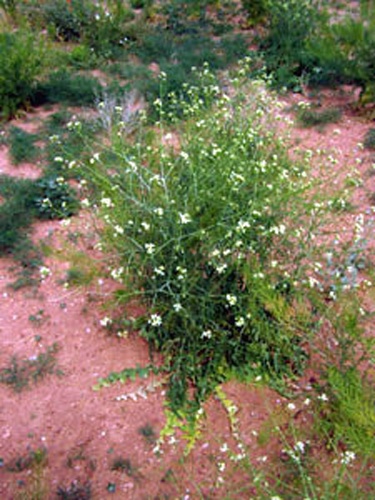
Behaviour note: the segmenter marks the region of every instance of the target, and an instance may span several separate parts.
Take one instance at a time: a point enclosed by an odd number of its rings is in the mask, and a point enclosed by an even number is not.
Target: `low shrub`
[[[299,78],[309,72],[315,63],[315,59],[307,47],[308,41],[317,28],[318,24],[318,11],[313,0],[289,0],[285,2],[280,2],[276,0],[270,0],[268,4],[269,11],[266,36],[260,41],[260,48],[263,52],[267,69],[272,75],[274,83],[277,87],[285,87],[290,89],[299,90]]]
[[[42,68],[43,54],[43,50],[42,45],[33,34],[27,31],[19,31],[15,32],[4,32],[0,33],[0,65],[1,69],[0,76],[0,119],[7,119],[15,115],[19,108],[26,107],[31,98],[37,82],[37,78]]]
[[[50,28],[50,32],[56,39],[66,41],[78,41],[82,36],[84,31],[89,25],[93,12],[93,7],[85,0],[72,0],[69,4],[64,0],[53,0],[43,5],[43,9],[46,23]]]
[[[90,106],[94,105],[96,97],[100,94],[101,86],[98,80],[94,77],[82,75],[74,75],[66,70],[62,69],[50,74],[47,80],[39,82],[32,96],[32,104],[37,105],[48,103],[60,103],[72,106]]]

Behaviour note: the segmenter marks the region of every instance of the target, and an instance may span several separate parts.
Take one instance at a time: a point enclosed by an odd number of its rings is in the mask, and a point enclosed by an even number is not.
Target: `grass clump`
[[[89,482],[82,484],[78,481],[74,481],[67,487],[59,486],[57,490],[57,498],[61,498],[63,500],[89,500],[92,498],[92,494],[91,483]]]
[[[8,463],[6,465],[7,470],[11,472],[21,472],[32,468],[36,466],[42,466],[46,465],[47,461],[47,450],[44,448],[40,448],[35,450],[30,450],[27,454],[19,456],[15,458]]]
[[[297,119],[300,124],[304,127],[317,127],[322,128],[326,125],[330,123],[336,123],[340,121],[342,114],[340,109],[336,108],[330,108],[323,110],[319,111],[308,107],[299,107],[297,111]]]
[[[370,128],[366,133],[363,144],[366,149],[375,150],[375,130],[374,128]]]
[[[74,75],[65,69],[61,69],[50,74],[47,80],[38,83],[32,98],[33,105],[38,105],[48,103],[54,104],[59,103],[71,106],[93,106],[97,97],[100,93],[101,89],[101,85],[95,77],[82,75]]]
[[[12,357],[9,367],[4,368],[0,370],[0,382],[9,386],[16,392],[20,392],[29,387],[31,382],[35,383],[49,374],[60,373],[56,368],[56,360],[55,356],[59,349],[57,344],[54,344],[44,352],[36,356],[20,360],[15,356]]]
[[[190,103],[179,103],[188,122],[181,130],[180,152],[136,139],[136,148],[124,143],[117,146],[116,174],[108,179],[105,166],[90,170],[90,178],[95,179],[102,192],[101,206],[109,228],[106,236],[110,246],[121,258],[118,266],[112,270],[112,275],[130,286],[120,296],[123,300],[142,299],[149,312],[137,320],[137,325],[151,346],[164,353],[170,374],[168,395],[170,403],[175,410],[190,404],[197,405],[210,394],[216,385],[234,372],[248,372],[278,379],[302,369],[306,355],[301,343],[300,320],[294,307],[295,295],[293,280],[284,274],[282,261],[289,253],[287,222],[283,216],[294,202],[298,204],[298,192],[303,186],[301,168],[290,164],[283,148],[268,127],[264,128],[265,109],[273,105],[260,81],[251,88],[253,100],[244,113],[245,101],[230,102],[225,96],[220,96],[214,83],[209,84],[206,69],[204,91],[207,96],[216,96],[215,110],[204,112],[204,102],[196,88],[187,89]],[[188,389],[191,382],[195,388],[193,400],[189,400]]]
[[[320,408],[324,415],[320,424],[325,435],[333,435],[337,447],[341,442],[348,449],[362,456],[375,458],[375,445],[373,441],[373,437],[375,430],[375,411],[373,389],[371,385],[356,368],[352,367],[342,371],[333,366],[327,373],[327,383],[324,389],[325,398],[321,401]]]
[[[18,164],[25,161],[31,162],[37,158],[39,152],[39,148],[35,145],[35,141],[39,138],[34,134],[28,133],[21,129],[17,127],[11,127],[9,134],[10,155],[12,160],[14,164]]]
[[[129,477],[133,477],[137,475],[137,468],[135,468],[131,462],[131,460],[127,458],[123,458],[122,456],[117,456],[119,457],[114,458],[111,465],[111,470],[116,471],[122,472],[129,476]]]

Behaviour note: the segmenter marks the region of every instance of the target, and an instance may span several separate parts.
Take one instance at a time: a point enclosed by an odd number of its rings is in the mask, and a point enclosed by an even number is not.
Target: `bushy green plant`
[[[76,213],[78,206],[77,198],[73,189],[65,182],[63,178],[49,177],[44,177],[35,182],[35,194],[32,200],[36,210],[36,216],[41,219],[47,219],[66,218]]]
[[[109,5],[105,8],[98,8],[84,34],[84,38],[85,42],[96,55],[108,58],[120,58],[124,51],[124,47],[127,41],[125,25],[134,18],[134,14],[131,9],[126,8],[122,2],[116,2],[114,7]]]
[[[288,0],[281,2],[277,0],[270,0],[268,5],[269,13],[268,18],[267,33],[260,43],[260,48],[264,53],[266,67],[272,74],[276,86],[299,90],[299,79],[305,72],[309,72],[315,60],[307,48],[307,43],[317,27],[318,13],[314,0]]]
[[[315,59],[315,65],[310,77],[311,83],[335,85],[342,83],[353,83],[362,86],[361,98],[367,101],[362,104],[375,100],[374,93],[372,89],[375,71],[375,12],[371,2],[362,1],[358,12],[354,16],[350,10],[333,22],[330,16],[325,16],[325,22],[320,25],[320,30],[308,41],[308,50]]]
[[[191,100],[178,103],[188,121],[179,138],[179,151],[136,141],[136,147],[121,142],[114,151],[118,156],[112,167],[117,173],[108,178],[105,171],[109,166],[90,163],[89,178],[95,180],[102,191],[101,206],[108,225],[107,238],[112,251],[116,250],[119,260],[111,275],[129,285],[121,295],[124,300],[138,297],[147,306],[148,312],[135,323],[150,344],[163,352],[170,371],[168,395],[172,406],[176,411],[187,403],[189,382],[194,383],[196,403],[202,401],[230,372],[243,370],[276,378],[300,370],[306,356],[300,342],[297,317],[293,305],[293,280],[285,277],[279,259],[288,255],[286,240],[287,222],[283,216],[292,201],[297,202],[301,180],[299,167],[290,164],[279,142],[268,128],[262,130],[266,108],[273,105],[259,82],[247,91],[253,96],[252,106],[244,112],[245,101],[235,102],[220,96],[214,78],[205,69],[201,91],[194,87],[186,90]],[[205,111],[204,101],[214,97],[215,111]],[[163,120],[163,100],[159,104],[160,115]],[[292,273],[290,258],[288,264]]]
[[[37,81],[37,77],[41,71],[43,58],[43,52],[41,44],[32,33],[25,31],[19,31],[15,32],[4,32],[0,33],[0,65],[1,69],[0,76],[0,119],[7,119],[15,114],[18,109],[27,105],[31,97]]]
[[[89,25],[93,10],[93,6],[85,0],[72,0],[69,4],[64,0],[54,0],[50,2],[46,2],[43,6],[44,14],[47,25],[51,26],[51,30],[57,39],[67,41],[76,41],[80,39],[85,29]]]
[[[124,26],[126,23],[134,18],[134,13],[121,2],[107,2],[105,6],[98,3],[94,4],[86,0],[83,1],[73,0],[68,6],[65,0],[55,0],[46,4],[44,8],[46,21],[55,38],[66,41],[83,41],[95,55],[107,57],[112,57],[118,55],[122,49],[125,37]]]

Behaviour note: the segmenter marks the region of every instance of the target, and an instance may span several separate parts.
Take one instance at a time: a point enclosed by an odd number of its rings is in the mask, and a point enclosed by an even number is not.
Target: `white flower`
[[[163,266],[159,266],[159,267],[154,269],[154,272],[156,275],[163,276],[165,275],[165,267]]]
[[[225,470],[226,466],[225,462],[220,462],[216,465],[218,466],[218,470],[221,472],[223,472]]]
[[[122,267],[119,268],[111,270],[110,274],[113,279],[118,280],[120,279],[124,271],[124,268]]]
[[[237,302],[237,297],[233,295],[229,294],[227,294],[226,297],[227,302],[232,306],[236,304]]]
[[[207,331],[203,331],[202,335],[201,333],[201,338],[204,339],[206,338],[209,339],[212,337],[212,331],[210,330],[205,330]]]
[[[241,219],[238,223],[236,229],[236,231],[240,232],[244,232],[247,228],[250,228],[250,223],[248,221],[244,221]]]
[[[277,235],[284,235],[286,230],[286,226],[282,224],[278,225],[280,226],[275,226],[270,229],[270,231],[275,233]]]
[[[244,318],[242,317],[237,317],[235,323],[235,324],[237,327],[241,327],[244,326],[245,322]]]
[[[226,444],[228,443],[224,443],[220,448],[220,451],[223,452],[223,453],[228,451],[229,449],[228,445]]]
[[[64,161],[64,159],[62,157],[58,156],[57,155],[54,159],[55,162],[60,162],[60,163]]]
[[[115,233],[123,235],[124,234],[124,230],[121,226],[117,225],[115,225],[114,229]]]
[[[159,207],[154,209],[154,213],[159,216],[163,216],[164,212],[163,208]]]
[[[48,277],[51,273],[51,270],[49,268],[45,266],[41,266],[39,269],[39,273],[40,273],[42,279],[44,279]]]
[[[86,198],[81,201],[81,206],[84,208],[88,208],[90,205],[90,203],[88,199]]]
[[[155,245],[152,243],[146,243],[145,245],[146,253],[150,255],[152,255],[155,251]]]
[[[183,308],[181,304],[180,303],[177,303],[173,304],[173,309],[177,312],[179,312]]]
[[[224,272],[227,268],[228,267],[226,263],[225,263],[218,265],[216,268],[217,273],[219,274],[223,274]]]
[[[176,269],[179,274],[178,274],[177,278],[178,280],[182,280],[186,277],[187,273],[187,269],[180,266],[177,266]]]
[[[305,443],[301,441],[299,441],[295,444],[294,449],[296,451],[297,451],[302,454],[305,453]]]
[[[67,227],[71,224],[71,220],[69,219],[64,219],[60,221],[61,226],[66,227]]]
[[[290,402],[287,406],[288,410],[293,411],[297,408],[296,407],[295,404],[291,403]]]
[[[108,317],[105,317],[100,320],[100,324],[101,326],[106,327],[110,325],[111,323],[112,325],[112,319]]]
[[[146,222],[142,222],[141,225],[145,231],[149,231],[150,229],[150,224]]]
[[[162,319],[160,315],[158,314],[152,314],[148,322],[151,326],[156,326],[154,327],[161,326],[162,324]]]
[[[180,223],[183,224],[189,224],[187,223],[191,222],[191,218],[189,214],[187,213],[179,213]]]
[[[152,450],[155,455],[158,455],[163,453],[163,449],[162,451],[160,444],[158,443]]]
[[[115,207],[111,199],[107,197],[105,197],[101,199],[101,203],[104,207],[109,208]]]
[[[328,402],[329,400],[328,396],[324,393],[323,393],[317,397],[317,399],[322,401],[324,402]]]
[[[342,457],[340,461],[342,465],[348,465],[356,459],[356,454],[352,451],[351,451],[348,450],[341,454]]]

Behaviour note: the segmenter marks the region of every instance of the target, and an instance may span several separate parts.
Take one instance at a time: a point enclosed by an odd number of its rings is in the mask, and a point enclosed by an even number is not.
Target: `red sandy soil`
[[[45,479],[49,489],[45,499],[55,499],[58,486],[68,487],[72,481],[91,482],[93,499],[223,498],[227,487],[216,484],[218,459],[226,454],[219,449],[225,443],[235,447],[226,413],[221,403],[213,396],[205,405],[206,417],[203,424],[202,437],[183,466],[179,462],[182,452],[182,443],[166,444],[160,457],[153,452],[153,446],[139,432],[140,428],[150,424],[157,435],[164,426],[164,388],[156,383],[154,390],[147,393],[147,398],[116,400],[119,395],[135,392],[142,386],[150,384],[150,380],[116,384],[96,392],[92,390],[99,377],[104,377],[111,372],[149,363],[149,352],[145,341],[134,333],[125,338],[118,338],[100,325],[100,319],[112,313],[105,305],[118,285],[110,279],[104,256],[95,248],[98,238],[92,218],[84,210],[66,226],[57,221],[36,223],[33,229],[34,241],[45,241],[53,250],[44,263],[52,272],[37,288],[14,291],[8,286],[14,280],[13,263],[10,258],[0,258],[0,368],[9,366],[10,357],[28,358],[37,356],[55,343],[60,347],[56,355],[58,368],[64,373],[49,375],[18,394],[6,385],[0,385],[0,458],[4,461],[0,471],[0,499],[10,500],[32,483],[33,471],[11,472],[7,466],[31,450],[46,449],[48,462],[44,469]],[[338,162],[326,166],[339,179],[355,165],[364,184],[355,189],[353,197],[355,211],[343,217],[348,227],[352,227],[355,216],[371,208],[369,194],[375,193],[375,177],[371,168],[372,156],[358,146],[371,124],[353,112],[348,103],[352,97],[347,93],[343,98],[332,95],[325,98],[324,103],[343,106],[343,118],[338,124],[328,124],[324,130],[294,128],[292,135],[303,149],[331,149]],[[224,386],[225,393],[238,407],[239,427],[243,441],[251,450],[252,463],[261,463],[278,453],[279,445],[272,439],[264,448],[258,444],[256,434],[260,432],[271,414],[285,406],[286,401],[273,391],[255,385],[247,386],[233,382]],[[79,232],[75,250],[84,252],[94,272],[90,285],[65,288],[62,282],[70,265],[72,243],[67,235]],[[0,150],[0,173],[25,177],[37,177],[39,169],[33,165],[12,166],[3,146]],[[111,470],[112,461],[118,457],[127,458],[135,469],[129,472]],[[46,115],[35,113],[16,125],[30,129],[30,122],[40,124]],[[245,492],[232,493],[234,498],[252,498],[248,488]],[[31,318],[41,311],[43,319],[37,323]],[[107,488],[110,483],[117,486],[113,494]],[[300,96],[288,99],[288,106],[294,98],[307,100]],[[343,230],[341,220],[336,232]],[[138,314],[136,309],[127,314]]]

